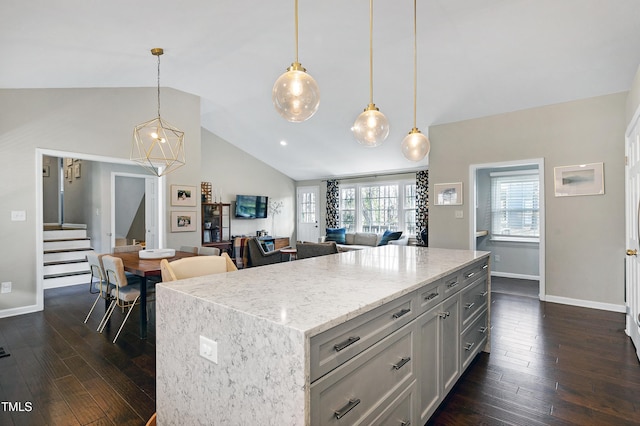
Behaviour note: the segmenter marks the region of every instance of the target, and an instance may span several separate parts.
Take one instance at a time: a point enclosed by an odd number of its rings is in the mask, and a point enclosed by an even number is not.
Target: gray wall
[[[539,158],[545,159],[546,244],[546,294],[561,299],[569,299],[621,306],[624,302],[624,272],[625,240],[624,217],[624,143],[626,92],[577,101],[454,123],[434,126],[429,129],[431,143],[430,162],[430,192],[436,183],[462,181],[465,193],[469,190],[469,165]],[[553,175],[554,167],[603,161],[605,176],[605,195],[555,198],[554,194]],[[430,206],[430,246],[467,249],[470,232],[468,218],[470,208],[467,196],[463,208],[465,219],[456,219],[453,210],[447,206]]]
[[[48,166],[49,172],[49,177],[43,177],[43,219],[44,223],[50,223],[59,224],[59,176],[60,172],[59,167],[59,158],[55,157],[45,156],[43,158],[43,166]]]
[[[36,148],[64,151],[74,153],[128,159],[131,148],[132,132],[135,125],[155,117],[157,113],[157,93],[155,88],[118,88],[114,89],[44,89],[0,90],[0,149],[5,165],[0,171],[0,180],[5,183],[0,188],[0,197],[4,200],[0,205],[0,235],[2,240],[12,243],[0,245],[0,281],[12,281],[13,293],[0,294],[0,317],[35,310],[37,305],[36,229],[37,217],[43,213],[36,210],[36,198],[43,194],[36,194],[36,179],[42,179],[42,172],[36,161]],[[200,101],[198,97],[170,89],[162,88],[162,113],[164,118],[183,129],[186,135],[186,160],[188,165],[167,176],[167,195],[171,184],[188,185],[200,185]],[[186,233],[172,234],[167,230],[167,246],[174,247],[189,243]],[[13,223],[10,219],[12,210],[26,211],[26,221]],[[107,187],[92,196],[108,197]],[[103,213],[109,204],[102,201]],[[168,216],[169,208],[163,213]]]

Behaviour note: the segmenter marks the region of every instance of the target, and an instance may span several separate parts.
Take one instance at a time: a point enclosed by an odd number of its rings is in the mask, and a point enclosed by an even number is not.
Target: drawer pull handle
[[[481,327],[478,331],[483,334],[485,334],[487,332],[488,328],[483,326],[484,327]]]
[[[401,421],[400,426],[410,426],[411,424],[411,422],[409,421]]]
[[[465,348],[466,351],[470,351],[475,345],[475,342],[470,342],[472,343],[467,342]]]
[[[398,363],[393,365],[393,367],[395,370],[399,370],[401,368],[412,359],[409,357],[403,357]]]
[[[393,313],[393,318],[396,319],[400,318],[401,317],[410,312],[411,312],[411,310],[407,308],[405,308],[398,312],[394,314]]]
[[[484,264],[482,267],[483,270],[486,270],[488,268],[488,264]]]
[[[465,309],[471,309],[475,304],[476,303],[473,302],[465,304]]]
[[[458,281],[454,281],[448,284],[447,285],[448,288],[452,288],[458,285]]]
[[[444,312],[442,312],[438,314],[441,319],[445,319],[450,316],[450,312],[448,311]]]
[[[467,278],[471,278],[474,274],[475,276],[475,272],[471,272],[467,274],[466,277]]]
[[[336,419],[340,419],[343,417],[360,403],[362,401],[359,399],[350,399],[347,405],[341,409],[334,412],[335,417]]]
[[[480,294],[481,297],[486,297],[488,293],[489,292],[485,291],[481,293]]]
[[[429,294],[429,295],[425,297],[425,300],[431,300],[439,296],[439,293],[433,293]]]
[[[339,343],[335,345],[334,346],[335,351],[339,352],[340,351],[351,345],[361,339],[358,335],[354,337],[349,337],[346,341]]]

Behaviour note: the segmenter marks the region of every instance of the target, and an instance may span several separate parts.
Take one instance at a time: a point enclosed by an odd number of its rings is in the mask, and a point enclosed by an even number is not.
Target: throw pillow
[[[402,235],[402,231],[399,231],[395,232],[387,230],[388,231],[385,231],[378,245],[378,246],[387,245],[389,241],[396,240],[398,240]]]
[[[345,244],[345,242],[346,228],[327,228],[326,231],[326,236],[325,241],[334,241],[338,244]]]

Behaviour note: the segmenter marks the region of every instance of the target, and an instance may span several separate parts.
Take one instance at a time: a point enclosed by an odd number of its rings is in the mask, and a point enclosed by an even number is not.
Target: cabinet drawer
[[[417,316],[415,305],[415,293],[411,293],[393,302],[386,304],[315,336],[310,338],[310,381],[312,382],[358,354],[409,322]]]
[[[371,421],[367,420],[363,422],[363,425],[382,426],[399,426],[418,425],[414,417],[416,412],[415,407],[417,400],[417,383],[415,380],[409,388],[405,389],[400,395],[387,406],[383,413]]]
[[[443,278],[441,283],[441,287],[443,291],[443,300],[447,298],[456,293],[463,288],[462,282],[463,282],[460,272],[456,272],[447,276]]]
[[[488,298],[489,298],[487,286],[487,274],[483,276],[478,275],[478,278],[461,293],[462,302],[461,306],[462,314],[462,329],[464,330],[469,322],[472,321],[476,314],[486,308]]]
[[[444,285],[442,279],[430,284],[419,290],[419,308],[418,315],[422,313],[427,311],[438,304],[444,300]]]
[[[389,336],[312,384],[311,389],[311,425],[355,425],[363,423],[373,410],[382,409],[381,405],[385,400],[398,394],[415,379],[414,372],[415,353],[413,341],[415,332],[415,322]]]
[[[463,371],[473,359],[476,354],[481,350],[488,337],[489,333],[487,318],[488,316],[488,310],[485,309],[484,311],[461,336],[461,345],[460,349],[462,364]]]
[[[489,268],[488,262],[489,262],[488,258],[485,258],[463,269],[461,274],[462,276],[462,287],[468,285],[474,281],[482,275],[486,276]]]

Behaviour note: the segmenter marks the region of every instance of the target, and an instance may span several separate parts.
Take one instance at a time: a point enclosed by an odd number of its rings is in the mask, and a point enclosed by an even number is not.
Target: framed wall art
[[[195,186],[191,186],[171,185],[171,198],[170,196],[172,206],[182,206],[195,207],[197,203],[197,195]]]
[[[196,231],[196,211],[171,211],[171,232],[187,232]]]
[[[560,166],[554,168],[555,197],[590,195],[604,195],[604,186],[603,163],[599,163],[594,163],[570,166]]]
[[[462,182],[458,182],[454,183],[449,183],[435,184],[434,187],[435,194],[434,201],[435,205],[462,205],[463,201]]]

